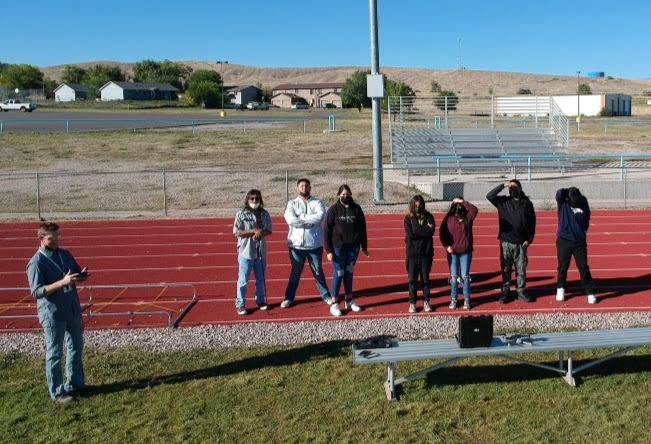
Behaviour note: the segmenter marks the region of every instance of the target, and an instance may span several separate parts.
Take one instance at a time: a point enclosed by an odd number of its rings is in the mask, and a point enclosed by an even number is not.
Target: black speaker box
[[[493,316],[489,315],[484,315],[480,316],[461,316],[459,319],[459,327],[458,340],[460,348],[490,347],[493,339]]]

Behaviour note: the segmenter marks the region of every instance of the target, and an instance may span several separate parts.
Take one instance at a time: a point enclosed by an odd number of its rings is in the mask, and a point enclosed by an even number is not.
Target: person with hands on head
[[[450,270],[451,298],[450,309],[456,309],[458,297],[458,284],[461,283],[463,287],[464,303],[464,309],[471,310],[470,295],[470,271],[473,253],[473,223],[478,213],[477,207],[463,199],[460,195],[454,199],[448,212],[442,221],[439,231],[440,240],[447,253],[447,259]]]
[[[558,268],[556,300],[560,302],[565,301],[567,274],[571,259],[573,256],[581,278],[581,283],[587,295],[589,304],[596,304],[595,285],[588,263],[587,254],[587,233],[590,223],[591,211],[586,197],[575,187],[559,189],[556,194],[556,198],[558,214],[557,249]]]
[[[256,281],[256,304],[260,310],[267,310],[268,306],[266,302],[266,282],[267,248],[265,237],[272,234],[272,222],[268,211],[264,209],[263,199],[260,191],[252,188],[245,197],[244,208],[236,214],[233,229],[233,233],[237,238],[238,257],[239,269],[237,285],[237,294],[235,304],[238,315],[248,315],[245,304],[248,283],[251,273],[254,273]]]
[[[535,298],[527,294],[526,287],[526,271],[528,263],[528,256],[527,251],[534,239],[536,227],[536,217],[534,208],[530,199],[522,190],[522,186],[518,180],[514,179],[508,182],[498,185],[487,194],[487,200],[497,208],[499,221],[499,228],[498,237],[501,249],[500,262],[502,273],[502,292],[499,303],[508,303],[510,299],[511,278],[513,266],[515,264],[517,276],[517,292],[518,298],[526,302],[534,302]],[[507,197],[499,194],[503,189],[507,189],[509,193]]]
[[[325,202],[311,195],[311,183],[307,178],[302,178],[297,181],[297,197],[287,203],[284,216],[289,228],[287,240],[291,265],[290,275],[281,308],[290,308],[293,304],[306,259],[308,261],[318,290],[323,301],[331,305],[332,299],[328,289],[322,265],[324,229],[323,231],[323,221],[326,215]]]
[[[408,214],[404,218],[405,239],[407,259],[406,263],[409,281],[409,313],[416,313],[417,287],[419,276],[422,281],[424,304],[423,308],[425,312],[431,312],[430,297],[430,274],[434,257],[433,238],[435,231],[435,221],[433,215],[425,209],[425,201],[421,195],[416,195],[411,198]]]
[[[334,316],[341,316],[342,312],[339,308],[338,300],[341,284],[343,279],[345,294],[345,310],[359,312],[363,309],[353,301],[353,283],[354,271],[360,249],[366,257],[370,257],[367,247],[367,228],[364,214],[362,209],[353,199],[350,187],[345,184],[340,186],[337,197],[337,202],[329,208],[326,215],[325,232],[325,247],[327,254],[327,259],[333,264],[333,278],[331,290],[332,299],[331,312]]]
[[[81,309],[76,283],[86,281],[90,275],[87,267],[81,268],[68,250],[59,247],[60,236],[59,225],[47,221],[39,226],[38,235],[40,245],[38,251],[30,260],[27,266],[27,275],[32,296],[36,299],[39,322],[44,329],[46,345],[46,374],[49,393],[52,400],[58,403],[65,404],[73,401],[72,395],[86,388],[82,356],[83,352],[83,327]],[[64,338],[67,345],[66,370],[66,380],[64,384],[62,366]]]

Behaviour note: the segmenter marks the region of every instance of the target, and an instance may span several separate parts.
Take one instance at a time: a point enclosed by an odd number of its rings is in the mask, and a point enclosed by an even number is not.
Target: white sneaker
[[[346,304],[346,310],[349,310],[355,312],[361,312],[362,310],[363,309],[354,302],[355,301],[347,301]]]
[[[560,302],[565,301],[565,289],[563,288],[557,288],[556,299],[556,300]]]
[[[409,313],[415,313],[417,312],[416,305],[414,304],[409,304]]]
[[[286,300],[283,300],[280,306],[282,308],[288,308],[293,305],[293,301],[288,300],[284,299]]]
[[[330,306],[330,311],[333,316],[342,316],[342,313],[339,308],[338,304],[334,304]]]
[[[424,312],[432,312],[432,308],[429,302],[430,301],[425,301],[424,304],[423,308]]]
[[[593,294],[589,295],[588,296],[588,303],[591,304],[596,304],[597,302],[596,296]]]

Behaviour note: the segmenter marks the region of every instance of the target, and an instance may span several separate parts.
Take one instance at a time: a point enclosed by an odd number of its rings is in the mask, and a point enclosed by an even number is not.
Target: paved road
[[[104,113],[100,112],[41,112],[37,110],[31,113],[8,112],[0,114],[0,133],[27,133],[31,132],[48,133],[124,130],[129,129],[162,128],[179,126],[190,127],[194,124],[199,125],[250,122],[280,122],[327,119],[328,114],[317,111],[310,111],[294,115],[289,111],[286,116],[270,115],[263,111],[228,111],[228,115],[224,118],[220,117],[218,110],[214,110],[192,113],[167,114],[153,113],[145,111],[132,111]]]

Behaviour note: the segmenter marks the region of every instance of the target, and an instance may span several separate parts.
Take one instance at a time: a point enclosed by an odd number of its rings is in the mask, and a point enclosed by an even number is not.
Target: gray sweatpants
[[[517,290],[519,293],[524,291],[526,287],[526,270],[528,263],[527,248],[525,248],[520,244],[515,244],[502,241],[501,244],[501,255],[500,259],[501,265],[503,283],[503,287],[510,287],[513,264],[516,266],[517,284]]]

